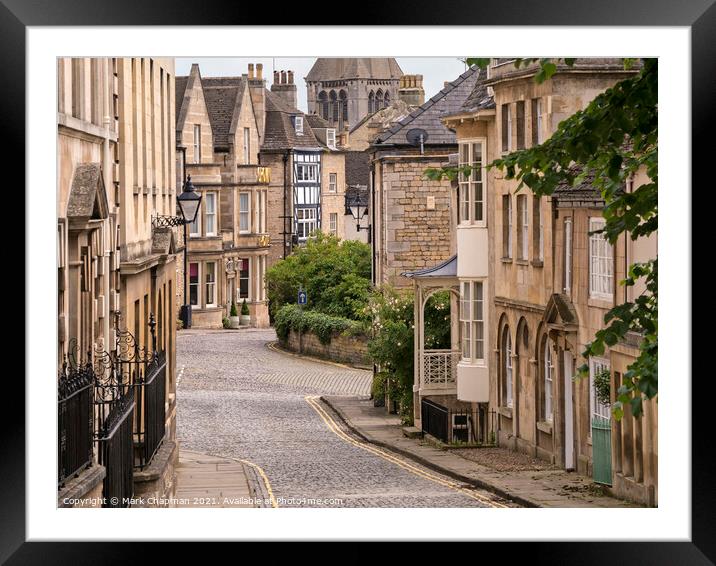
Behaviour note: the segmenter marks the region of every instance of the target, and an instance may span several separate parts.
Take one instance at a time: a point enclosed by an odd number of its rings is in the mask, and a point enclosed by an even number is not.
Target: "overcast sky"
[[[273,80],[273,70],[294,70],[297,87],[299,110],[307,111],[305,78],[316,59],[295,57],[281,58],[243,58],[199,57],[197,58],[176,58],[176,76],[188,75],[192,64],[198,62],[202,76],[237,76],[248,73],[248,63],[264,63],[264,77],[269,88]],[[397,62],[405,74],[422,74],[424,78],[424,85],[426,100],[434,95],[443,88],[445,81],[452,81],[467,69],[465,64],[456,58],[397,57]]]

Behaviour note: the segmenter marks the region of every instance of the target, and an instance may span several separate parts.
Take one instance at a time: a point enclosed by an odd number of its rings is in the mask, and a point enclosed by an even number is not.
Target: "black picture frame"
[[[692,0],[686,3],[667,0],[556,0],[541,2],[506,0],[488,3],[462,0],[439,4],[422,0],[402,0],[366,5],[342,21],[351,25],[549,25],[572,26],[689,26],[692,34],[692,117],[692,185],[705,188],[714,185],[709,169],[695,164],[708,164],[713,157],[714,105],[716,101],[716,7],[713,0]],[[114,0],[0,0],[0,55],[3,61],[3,133],[12,143],[5,146],[5,164],[25,163],[25,97],[26,26],[107,25],[236,25],[323,24],[324,13],[301,23],[290,10],[267,10],[266,4],[242,2],[224,6],[214,2],[191,2],[187,0]],[[692,542],[591,542],[493,543],[497,552],[514,562],[522,558],[530,563],[569,564],[712,564],[716,559],[716,480],[711,449],[713,425],[709,420],[714,388],[707,372],[692,395],[692,422]],[[150,561],[157,558],[164,562],[186,558],[185,544],[153,545],[138,543],[25,543],[25,446],[24,409],[9,411],[25,395],[24,384],[11,373],[4,380],[5,408],[2,412],[3,425],[0,430],[2,460],[0,478],[0,562],[11,564],[107,564]],[[698,367],[695,363],[676,378],[686,383]],[[260,559],[244,546],[240,554],[247,559]],[[16,165],[13,169],[24,187],[24,169]],[[689,197],[687,187],[672,187],[665,190],[677,190]],[[31,336],[33,322],[26,320]],[[592,527],[585,524],[585,536]],[[693,415],[705,421],[698,424]]]

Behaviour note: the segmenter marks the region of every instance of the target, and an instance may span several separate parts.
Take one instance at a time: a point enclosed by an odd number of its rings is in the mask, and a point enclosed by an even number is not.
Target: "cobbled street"
[[[329,428],[329,421],[320,416],[320,406],[328,413],[327,407],[309,398],[318,395],[368,395],[370,388],[371,372],[308,360],[269,349],[268,344],[276,340],[275,331],[250,329],[241,331],[183,331],[177,337],[178,397],[177,433],[181,448],[218,456],[247,460],[263,468],[279,506],[334,507],[485,507],[499,501],[489,493],[466,487],[455,489],[454,481],[395,456],[391,460],[362,447],[355,437],[332,415],[340,433]]]

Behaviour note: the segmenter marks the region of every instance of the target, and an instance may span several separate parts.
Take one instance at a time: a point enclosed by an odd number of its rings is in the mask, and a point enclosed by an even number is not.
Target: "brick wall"
[[[345,336],[335,333],[330,343],[325,345],[320,342],[317,336],[309,332],[299,333],[291,329],[287,341],[281,341],[281,345],[288,350],[322,358],[337,362],[360,366],[371,366],[373,362],[369,359],[367,346],[368,338],[364,336]]]

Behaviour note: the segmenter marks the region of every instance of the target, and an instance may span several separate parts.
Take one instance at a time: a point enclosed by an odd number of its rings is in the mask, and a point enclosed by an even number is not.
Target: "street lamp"
[[[191,328],[191,306],[188,299],[188,245],[187,224],[193,223],[196,219],[202,199],[202,195],[196,192],[189,175],[184,185],[182,193],[176,198],[183,218],[184,234],[184,303],[181,308],[180,319],[182,320],[184,328]]]
[[[356,194],[348,201],[348,207],[353,217],[356,221],[356,229],[359,233],[362,230],[368,230],[368,244],[371,241],[370,234],[371,225],[364,227],[360,224],[363,217],[365,217],[368,211],[368,205],[361,202],[360,196]]]

